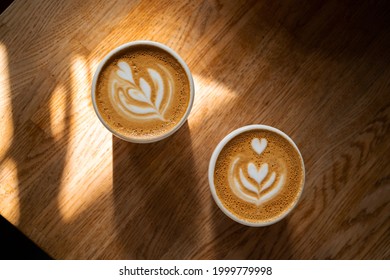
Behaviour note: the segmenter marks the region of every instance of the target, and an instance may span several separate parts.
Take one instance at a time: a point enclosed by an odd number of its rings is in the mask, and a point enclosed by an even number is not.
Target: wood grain
[[[0,108],[1,126],[0,151],[0,213],[52,256],[59,259],[390,259],[390,250],[390,5],[385,1],[358,3],[354,1],[109,1],[16,1],[0,16]],[[154,40],[166,44],[178,52],[188,64],[194,76],[196,91],[195,103],[187,123],[170,138],[154,144],[139,145],[123,142],[109,134],[95,116],[90,99],[91,79],[99,61],[115,46],[138,39]],[[296,210],[280,223],[264,228],[248,228],[231,221],[217,208],[210,195],[207,177],[208,161],[215,146],[229,132],[241,126],[255,123],[273,125],[289,134],[301,150],[305,163],[307,180],[302,198]]]

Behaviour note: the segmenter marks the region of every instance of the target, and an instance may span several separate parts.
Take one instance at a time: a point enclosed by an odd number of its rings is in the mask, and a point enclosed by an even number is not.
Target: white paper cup
[[[168,137],[174,133],[184,124],[188,117],[192,108],[193,102],[194,100],[195,90],[193,78],[188,66],[180,56],[174,51],[170,48],[163,44],[157,42],[151,41],[141,40],[143,41],[135,41],[124,44],[114,49],[109,53],[105,56],[98,66],[93,78],[91,91],[92,97],[92,101],[95,112],[103,125],[113,134],[117,137],[126,141],[136,143],[150,143],[159,141]],[[128,137],[111,128],[105,121],[101,115],[97,107],[96,100],[96,91],[97,81],[101,71],[103,67],[111,57],[125,49],[131,47],[138,45],[147,45],[159,48],[165,51],[174,57],[178,61],[185,71],[189,83],[190,89],[190,98],[187,109],[181,120],[170,130],[164,134],[156,137],[138,138],[134,138]]]
[[[259,227],[271,225],[281,220],[287,216],[296,206],[298,202],[303,191],[304,184],[305,180],[305,171],[303,159],[301,154],[298,148],[291,138],[286,134],[278,129],[270,126],[262,125],[248,125],[235,130],[228,134],[217,146],[214,151],[212,155],[209,163],[208,176],[210,188],[213,197],[215,201],[218,206],[228,217],[237,222],[247,226],[255,227]],[[279,216],[273,220],[266,222],[250,222],[246,220],[241,219],[229,211],[223,204],[216,193],[216,189],[214,183],[214,177],[215,165],[219,155],[222,150],[227,143],[232,139],[238,135],[244,132],[252,130],[259,130],[259,129],[268,131],[276,133],[284,138],[295,148],[299,155],[301,160],[302,167],[303,173],[303,177],[301,189],[300,193],[298,197],[295,201],[293,205],[280,216]]]

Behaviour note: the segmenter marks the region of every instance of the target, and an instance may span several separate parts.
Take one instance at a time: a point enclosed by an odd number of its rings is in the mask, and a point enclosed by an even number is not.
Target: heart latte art
[[[299,153],[289,141],[277,133],[271,131],[258,129],[243,132],[232,138],[221,150],[216,161],[214,171],[214,184],[217,196],[225,208],[240,219],[253,223],[260,223],[272,221],[286,212],[295,204],[302,190],[304,177],[303,162]]]
[[[238,155],[232,162],[229,172],[229,185],[235,195],[245,201],[258,205],[276,196],[283,186],[285,179],[285,174],[278,174],[274,171],[271,171],[268,163],[262,163],[259,168],[251,161],[247,162]],[[263,152],[267,145],[267,139],[262,138],[260,142],[258,138],[253,138],[251,142],[252,147],[255,152],[260,155]]]
[[[162,49],[149,45],[137,45],[131,46],[112,56],[104,65],[98,77],[96,88],[96,103],[98,112],[110,128],[120,134],[133,139],[145,139],[156,138],[169,132],[182,120],[189,106],[190,98],[190,88],[189,79],[183,67],[174,56]]]

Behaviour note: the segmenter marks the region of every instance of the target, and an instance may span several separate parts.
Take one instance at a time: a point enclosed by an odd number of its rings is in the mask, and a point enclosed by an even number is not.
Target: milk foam
[[[270,222],[281,216],[292,208],[298,199],[303,188],[304,176],[303,161],[298,151],[286,138],[274,132],[261,129],[255,129],[243,132],[230,139],[220,151],[215,163],[213,177],[216,194],[224,207],[231,213],[239,219],[255,223]]]
[[[277,195],[283,186],[284,182],[285,174],[277,174],[276,172],[270,171],[268,163],[263,163],[258,167],[253,162],[237,156],[233,160],[229,169],[229,185],[232,191],[236,196],[245,201],[257,205],[257,206],[271,199]],[[260,140],[257,138],[253,138],[251,142],[252,148],[259,155],[267,148],[267,140],[263,138]],[[268,176],[268,178],[264,183],[263,181]]]
[[[151,68],[145,69],[153,83],[152,87],[147,81],[147,77],[140,77],[137,83],[134,79],[133,70],[127,62],[123,61],[118,61],[117,68],[111,75],[113,76],[111,83],[110,100],[114,109],[125,118],[136,119],[159,119],[162,121],[166,121],[164,115],[170,103],[173,92],[173,84],[174,86],[172,75],[160,64],[156,64],[155,69]],[[164,73],[165,81],[163,79],[160,71]],[[163,99],[166,100],[162,106]]]
[[[95,92],[97,110],[107,126],[112,130],[125,137],[142,141],[159,137],[166,134],[175,129],[186,113],[190,104],[191,96],[190,81],[184,68],[176,58],[166,51],[154,46],[140,44],[126,48],[113,55],[103,66],[97,79]]]

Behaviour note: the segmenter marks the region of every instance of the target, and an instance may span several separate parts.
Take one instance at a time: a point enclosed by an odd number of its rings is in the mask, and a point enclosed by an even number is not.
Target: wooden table
[[[0,16],[0,114],[1,118],[0,145],[0,213],[54,258],[69,259],[390,259],[390,5],[384,1],[374,4],[351,1],[207,1],[16,1]],[[178,52],[188,64],[194,76],[196,91],[195,103],[187,123],[171,137],[158,143],[141,145],[127,143],[112,136],[99,122],[93,110],[90,97],[91,79],[100,60],[114,47],[138,39],[155,40],[166,44]],[[228,132],[254,122],[274,126],[288,133],[299,147],[305,160],[307,180],[302,198],[296,210],[283,221],[265,228],[249,228],[233,222],[218,209],[211,197],[207,178],[208,162],[214,148]]]

